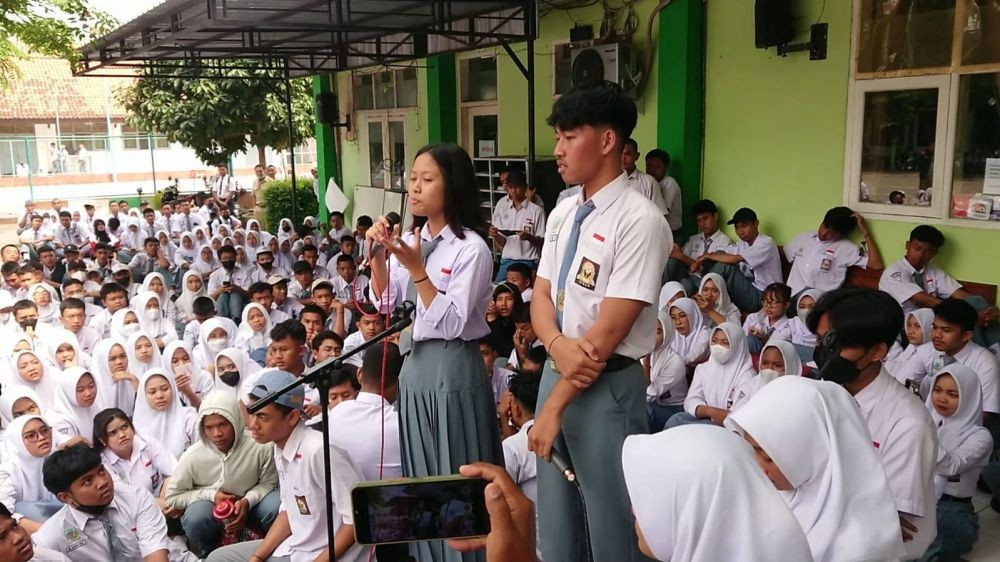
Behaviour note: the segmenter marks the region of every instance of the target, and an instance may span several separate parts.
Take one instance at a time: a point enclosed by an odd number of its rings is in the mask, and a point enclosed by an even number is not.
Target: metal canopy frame
[[[291,79],[367,67],[395,65],[430,56],[502,45],[527,80],[528,180],[534,172],[535,144],[534,42],[538,32],[538,0],[166,0],[154,8],[81,49],[73,70],[74,76],[215,79],[232,79],[226,72],[237,69],[251,71],[255,80],[284,82],[290,137],[292,128]],[[296,219],[294,147],[290,146],[292,165],[292,220]],[[526,61],[522,62],[509,44],[527,41]]]

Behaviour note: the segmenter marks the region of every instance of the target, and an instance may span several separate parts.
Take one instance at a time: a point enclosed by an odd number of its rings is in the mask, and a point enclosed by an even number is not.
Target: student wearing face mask
[[[811,362],[816,344],[816,336],[807,328],[806,321],[811,311],[823,293],[816,289],[807,289],[796,296],[796,315],[774,332],[771,340],[783,340],[791,342],[795,347],[801,359],[805,363]]]
[[[220,318],[209,318],[202,324],[198,340],[198,345],[194,348],[193,352],[200,365],[214,375],[219,375],[215,371],[215,360],[218,353],[228,347],[232,347],[235,341],[236,331],[227,323]]]
[[[785,340],[777,340],[766,343],[760,355],[758,369],[757,383],[758,388],[779,377],[785,375],[801,376],[803,372],[803,365],[793,345]]]
[[[228,318],[234,322],[239,321],[242,310],[250,297],[245,288],[250,286],[247,270],[236,268],[236,250],[229,245],[220,247],[218,254],[222,267],[216,270],[209,276],[208,285],[208,294],[215,301],[218,315],[222,317]]]
[[[132,308],[137,314],[141,330],[152,338],[157,348],[161,350],[169,343],[177,339],[177,333],[172,321],[165,319],[160,297],[155,292],[149,291],[142,291],[132,300]]]
[[[29,300],[20,300],[14,303],[12,315],[17,327],[14,333],[24,334],[34,343],[40,338],[44,338],[46,334],[50,332],[50,327],[39,323],[38,318],[38,309],[36,304]]]
[[[246,276],[248,285],[260,282],[266,282],[267,278],[275,272],[275,258],[271,249],[265,246],[257,248],[255,261],[254,265],[248,269]]]

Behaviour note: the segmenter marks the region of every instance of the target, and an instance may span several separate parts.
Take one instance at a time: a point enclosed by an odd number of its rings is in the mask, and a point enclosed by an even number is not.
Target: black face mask
[[[108,504],[100,505],[90,505],[78,503],[74,507],[78,510],[92,516],[98,516],[104,513],[104,512],[110,504],[110,501]]]
[[[30,327],[31,329],[35,329],[37,325],[37,319],[27,319],[18,323],[22,328],[26,330]]]
[[[291,227],[287,226],[286,226],[282,228],[282,231],[287,233],[291,231]]]
[[[234,268],[236,263],[235,260],[226,260],[221,262],[222,265],[224,269],[230,270]]]
[[[834,330],[830,330],[818,341],[814,353],[814,360],[817,365],[819,378],[842,385],[851,383],[858,379],[864,370],[871,366],[871,362],[863,368],[859,368],[856,362],[845,358],[840,355],[841,345]]]
[[[271,270],[273,266],[273,262],[263,262],[259,264],[262,269],[266,271],[270,271]]]
[[[235,387],[239,384],[240,374],[238,371],[226,371],[219,375],[220,380],[225,384],[231,387]]]

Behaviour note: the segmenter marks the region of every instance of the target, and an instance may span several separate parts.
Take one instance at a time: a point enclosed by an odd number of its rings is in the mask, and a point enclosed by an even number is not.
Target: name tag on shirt
[[[64,551],[64,552],[68,553],[78,549],[86,545],[88,541],[87,537],[78,529],[74,527],[69,527],[64,530],[64,536],[68,543]]]

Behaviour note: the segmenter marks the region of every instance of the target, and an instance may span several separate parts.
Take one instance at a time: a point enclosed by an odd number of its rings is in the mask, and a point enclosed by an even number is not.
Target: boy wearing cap
[[[255,282],[250,286],[248,291],[250,295],[251,302],[261,305],[268,311],[272,327],[292,317],[280,309],[274,306],[273,288],[271,282],[274,281],[278,284],[287,283],[287,280],[279,276],[271,275],[265,282]]]
[[[781,283],[783,279],[779,253],[776,245],[772,238],[759,232],[759,221],[755,212],[748,208],[740,208],[726,224],[733,225],[739,241],[724,248],[704,255],[695,260],[690,269],[694,272],[708,273],[713,272],[723,276],[731,299],[742,312],[753,312],[761,309],[761,297],[765,288],[773,283]]]
[[[692,274],[691,267],[697,259],[706,254],[729,246],[732,242],[719,228],[719,212],[715,203],[707,199],[696,202],[693,206],[693,213],[695,217],[699,233],[689,238],[682,248],[675,243],[672,247],[662,280],[664,284],[669,281],[679,281],[684,287],[688,295],[695,294],[698,290],[700,283],[700,274]]]
[[[213,551],[206,562],[310,562],[320,557],[328,557],[330,553],[326,533],[327,516],[333,516],[335,537],[333,547],[334,559],[344,562],[365,562],[368,558],[368,551],[355,542],[349,488],[362,479],[344,451],[338,447],[330,445],[332,467],[331,482],[324,482],[323,439],[319,432],[309,430],[304,423],[304,388],[299,386],[279,396],[277,400],[248,417],[252,438],[259,443],[274,443],[274,458],[279,477],[281,510],[263,540],[235,544]],[[275,369],[261,375],[250,392],[251,403],[294,382],[295,377],[289,373]],[[325,491],[328,487],[333,493],[333,511],[328,515],[325,504]]]

